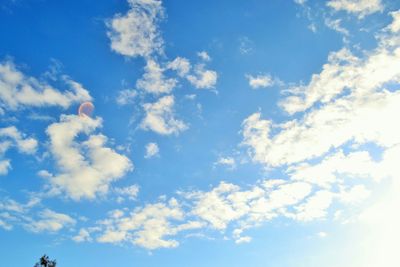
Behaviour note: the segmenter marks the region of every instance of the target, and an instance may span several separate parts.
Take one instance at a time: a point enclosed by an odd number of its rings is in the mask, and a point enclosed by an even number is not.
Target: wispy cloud
[[[34,77],[28,76],[20,71],[11,60],[0,62],[0,108],[6,110],[15,110],[26,107],[35,107],[58,106],[64,108],[68,108],[71,104],[92,100],[89,92],[78,83],[65,76],[63,80],[68,89],[65,91],[61,91],[53,87],[49,84]]]
[[[355,14],[360,18],[362,18],[366,16],[379,11],[383,11],[383,5],[380,0],[329,0],[326,5],[337,11],[346,11],[346,12]]]
[[[144,158],[151,158],[159,155],[159,148],[157,144],[158,143],[151,142],[147,144],[145,148],[146,149]]]
[[[130,9],[125,15],[117,14],[113,18],[107,22],[108,30],[109,28],[108,35],[111,41],[111,50],[128,57],[135,57],[137,56],[148,57],[155,53],[161,53],[163,49],[163,41],[160,35],[158,27],[158,22],[163,18],[164,10],[162,6],[162,2],[158,0],[129,0]]]
[[[174,109],[173,109],[175,101],[173,96],[169,95],[161,98],[157,101],[153,103],[147,103],[143,105],[144,109],[146,113],[144,118],[141,123],[141,128],[145,130],[151,130],[159,134],[166,135],[177,134],[187,129],[188,127],[184,122],[175,118]]]
[[[249,85],[252,89],[266,88],[272,86],[281,84],[281,82],[279,80],[275,79],[269,74],[263,74],[253,75],[247,74],[244,76],[248,79]]]
[[[22,133],[14,126],[4,128],[0,128],[0,175],[6,175],[12,167],[11,164],[11,160],[4,157],[6,153],[10,148],[15,147],[17,148],[19,152],[26,154],[33,154],[36,152],[38,145],[38,141],[31,137],[27,137]]]

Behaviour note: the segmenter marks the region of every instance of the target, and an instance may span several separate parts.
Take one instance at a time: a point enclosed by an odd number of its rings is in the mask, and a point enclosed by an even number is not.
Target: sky
[[[43,253],[56,260],[60,267],[123,266],[308,267],[400,267],[398,252],[400,189],[400,124],[400,2],[387,0],[276,0],[220,1],[120,0],[100,1],[0,0],[0,257],[4,266],[32,266]],[[88,101],[95,107],[92,114],[78,114],[79,106]]]

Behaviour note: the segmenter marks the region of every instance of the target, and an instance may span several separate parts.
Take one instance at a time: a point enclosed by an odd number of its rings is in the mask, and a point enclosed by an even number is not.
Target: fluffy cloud
[[[26,138],[23,136],[25,135],[18,131],[18,129],[14,126],[9,126],[11,127],[4,128],[0,128],[0,137],[8,139],[10,139],[13,141],[20,152],[28,154],[32,154],[36,151],[38,143],[36,139],[32,138]]]
[[[47,83],[26,75],[17,69],[12,61],[8,60],[0,63],[0,109],[8,110],[17,110],[18,108],[29,107],[58,106],[65,108],[69,107],[71,104],[91,100],[89,92],[78,83],[67,78],[64,78],[64,82],[68,86],[69,90],[62,92],[54,88]]]
[[[348,30],[341,26],[341,19],[338,19],[332,20],[328,18],[326,18],[324,22],[327,27],[340,33],[346,36],[348,36],[350,34]]]
[[[398,32],[400,29],[400,10],[393,12],[390,13],[393,18],[393,22],[387,27],[394,33]]]
[[[172,61],[167,64],[167,68],[173,70],[177,72],[180,77],[184,77],[188,74],[191,69],[191,65],[188,59],[180,57],[177,57]]]
[[[354,177],[361,178],[370,178],[378,180],[383,178],[378,162],[374,161],[367,151],[360,151],[352,152],[346,155],[341,150],[331,155],[326,156],[318,163],[311,164],[309,163],[303,163],[291,166],[288,169],[291,179],[308,182],[324,188],[329,188],[333,185],[344,183],[344,178],[350,178]]]
[[[76,220],[65,214],[55,212],[46,208],[44,211],[39,212],[38,219],[32,220],[28,225],[27,223],[25,227],[31,231],[36,233],[41,232],[57,232],[66,227],[76,225]]]
[[[206,70],[204,64],[197,64],[194,69],[194,73],[192,74],[187,75],[187,78],[189,82],[197,88],[200,89],[210,89],[214,88],[217,81],[218,76],[216,72],[212,70]]]
[[[217,81],[218,76],[215,71],[206,69],[204,63],[196,64],[193,69],[189,61],[186,58],[178,57],[172,61],[167,64],[167,68],[176,71],[180,77],[185,78],[194,86],[199,89],[210,89],[214,88]],[[198,53],[199,57],[204,61],[210,61],[211,59],[207,53],[204,51]]]
[[[202,60],[206,61],[210,61],[211,59],[211,58],[206,51],[200,51],[202,52],[198,52],[197,54]]]
[[[148,60],[145,69],[145,73],[142,78],[137,81],[136,86],[140,89],[144,90],[148,93],[158,94],[165,93],[170,93],[177,84],[177,80],[172,78],[165,78],[164,73],[163,75],[164,70],[158,63],[153,60]]]
[[[133,103],[133,102],[137,95],[137,93],[135,90],[131,90],[127,89],[125,90],[121,90],[118,95],[116,99],[117,104],[121,106]]]
[[[312,186],[303,182],[294,182],[279,180],[264,180],[249,188],[245,189],[230,183],[222,182],[209,191],[196,191],[180,192],[179,196],[183,198],[179,200],[174,198],[139,207],[132,211],[127,209],[111,211],[106,219],[98,221],[95,226],[83,229],[73,239],[78,242],[89,241],[93,238],[99,242],[106,243],[115,243],[128,242],[148,249],[167,248],[176,247],[179,243],[176,239],[181,231],[190,231],[194,232],[206,229],[221,231],[230,231],[234,240],[238,244],[251,241],[251,237],[242,235],[245,229],[256,226],[263,222],[280,216],[299,220],[303,218],[319,219],[323,216],[316,216],[325,213],[331,203],[316,208],[313,199],[320,197],[320,193],[312,195]],[[90,232],[93,232],[94,237],[90,236]],[[89,231],[89,228],[98,230]]]
[[[294,218],[301,221],[309,221],[323,218],[327,215],[327,210],[330,206],[333,199],[333,195],[330,191],[322,190],[317,192],[312,196],[307,199],[304,203],[296,207],[295,208],[296,212]]]
[[[27,203],[23,204],[8,198],[0,199],[0,227],[10,231],[15,226],[20,226],[28,231],[36,233],[46,232],[47,233],[54,233],[66,229],[71,230],[77,221],[67,214],[59,213],[49,209],[38,209],[41,200],[33,196]]]
[[[174,113],[173,109],[174,103],[174,97],[169,95],[161,98],[155,103],[147,103],[143,105],[144,109],[146,113],[145,117],[141,123],[141,128],[147,130],[151,130],[159,134],[165,135],[176,134],[187,129],[187,125],[183,122],[176,119]]]
[[[383,39],[378,48],[363,59],[355,57],[349,50],[344,48],[337,52],[331,53],[328,58],[328,63],[325,64],[321,73],[313,75],[308,85],[304,86],[298,86],[290,89],[296,95],[290,96],[281,102],[281,106],[290,114],[308,109],[316,103],[320,102],[324,104],[329,102],[344,91],[346,88],[364,94],[376,90],[381,86],[389,82],[398,82],[400,78],[400,50],[398,45],[387,45],[387,41],[397,42],[397,39]]]
[[[222,182],[216,187],[209,192],[194,192],[189,197],[194,200],[194,206],[192,213],[209,223],[213,228],[221,230],[225,229],[231,221],[243,220],[239,225],[253,224],[272,219],[282,213],[286,207],[297,204],[311,193],[311,186],[305,183],[298,182],[290,183],[286,183],[268,188],[256,185],[248,190],[241,190],[241,188],[235,185]]]
[[[310,112],[301,120],[293,120],[275,127],[281,130],[275,136],[270,136],[272,122],[260,119],[260,113],[253,114],[244,121],[243,128],[244,144],[249,146],[253,159],[271,166],[277,166],[299,162],[323,155],[331,149],[339,147],[350,141],[360,144],[374,142],[382,146],[390,146],[400,141],[399,136],[400,127],[392,122],[399,111],[400,92],[383,91],[370,94],[361,98],[350,96],[341,98],[330,104]]]
[[[80,229],[79,233],[76,236],[72,237],[72,240],[78,243],[83,242],[91,242],[92,240],[91,236],[89,231],[85,229]]]
[[[138,208],[126,215],[122,212],[118,212],[116,215],[101,222],[104,231],[97,239],[98,242],[113,243],[117,243],[127,241],[137,245],[148,249],[176,247],[178,243],[176,240],[164,238],[178,233],[179,231],[198,226],[194,224],[177,227],[172,225],[169,220],[182,220],[184,215],[178,203],[175,199],[172,199],[166,203],[149,204],[142,208]]]
[[[124,15],[118,14],[106,24],[109,28],[108,35],[111,41],[111,49],[116,52],[125,56],[132,57],[140,56],[147,57],[155,53],[161,53],[162,51],[163,41],[159,34],[158,23],[163,17],[164,10],[162,6],[162,2],[158,0],[128,0],[131,9]]]
[[[38,143],[36,139],[30,137],[25,137],[25,135],[18,131],[18,129],[14,126],[4,128],[0,128],[0,175],[6,175],[11,168],[11,161],[4,158],[5,153],[12,147],[16,147],[19,152],[26,154],[34,154],[36,151]]]
[[[216,165],[222,165],[227,166],[232,169],[236,168],[236,162],[234,158],[232,157],[219,157],[215,163],[213,164]]]
[[[246,229],[259,226],[266,221],[270,221],[277,218],[306,222],[325,219],[339,209],[342,210],[348,206],[352,207],[369,197],[370,192],[362,183],[351,186],[337,182],[335,187],[326,187],[317,183],[313,184],[305,181],[299,181],[297,176],[288,180],[268,179],[259,181],[254,185],[242,187],[231,183],[223,182],[207,191],[184,191],[178,192],[178,197],[169,199],[163,198],[153,204],[148,204],[131,210],[127,209],[111,211],[106,219],[98,221],[94,226],[82,229],[73,239],[78,242],[96,240],[103,243],[132,243],[138,246],[151,250],[159,248],[172,248],[178,246],[182,231],[188,231],[193,235],[206,230],[212,234],[212,230],[226,234],[230,234],[237,244],[251,242],[251,236],[242,235]],[[380,171],[392,175],[399,172],[396,162],[400,150],[398,146],[385,152],[381,161],[375,163]],[[350,155],[349,158],[362,158],[361,162],[365,161],[365,155]],[[335,160],[344,162],[341,155],[332,156]],[[340,164],[337,169],[348,169]],[[355,168],[354,175],[360,171]],[[328,164],[322,160],[319,164]],[[358,178],[365,178],[362,173]],[[328,159],[329,162],[333,163],[333,159]],[[341,175],[340,171],[337,175]]]
[[[207,89],[214,88],[217,80],[217,74],[215,71],[206,69],[204,64],[197,64],[193,69],[189,60],[181,57],[177,57],[172,61],[162,64],[157,63],[154,59],[147,59],[147,63],[145,68],[145,72],[142,78],[139,79],[136,84],[137,88],[141,89],[148,93],[155,94],[162,94],[171,93],[174,88],[178,85],[178,78],[167,78],[164,73],[168,70],[174,70],[180,78],[186,79],[197,88],[202,89]]]
[[[82,198],[93,198],[98,194],[103,194],[107,193],[111,182],[121,178],[134,167],[128,158],[105,146],[107,141],[107,137],[103,135],[93,133],[95,129],[101,126],[102,122],[100,118],[92,119],[88,117],[81,117],[73,115],[62,115],[59,122],[51,124],[47,129],[47,133],[50,138],[50,150],[61,172],[49,178],[53,193],[58,194],[63,192],[68,196],[75,200]],[[88,136],[87,140],[82,142],[76,140],[79,134],[83,134]]]
[[[359,18],[362,18],[367,15],[383,10],[383,6],[381,2],[381,0],[331,0],[327,2],[327,5],[337,11],[343,10],[344,11],[358,15]]]
[[[132,186],[121,187],[115,188],[114,191],[118,196],[117,201],[118,202],[120,203],[127,199],[130,200],[136,200],[137,196],[139,192],[139,186],[135,185],[130,185]]]
[[[157,144],[158,143],[150,142],[152,143],[148,143],[145,148],[146,149],[145,156],[143,157],[148,158],[154,157],[158,155],[159,155],[159,148]]]
[[[254,89],[270,87],[271,86],[275,83],[273,79],[270,75],[266,74],[267,75],[255,75],[257,76],[249,75],[245,75],[245,76],[248,80],[250,87]]]
[[[282,103],[282,107],[291,114],[300,111],[307,111],[300,118],[290,120],[276,125],[272,121],[261,119],[261,113],[255,113],[243,121],[243,144],[249,146],[253,160],[272,166],[279,166],[303,161],[323,155],[333,148],[337,148],[349,142],[359,145],[371,142],[384,147],[389,147],[400,142],[400,127],[394,122],[399,111],[400,90],[385,90],[384,85],[388,83],[395,83],[400,81],[400,41],[396,35],[383,35],[378,46],[373,52],[366,54],[364,58],[359,58],[353,55],[346,48],[331,54],[321,73],[314,74],[310,83],[306,86],[295,87],[292,91],[293,95],[286,98]],[[321,105],[317,108],[306,110],[317,102]],[[298,96],[301,92],[302,96]]]

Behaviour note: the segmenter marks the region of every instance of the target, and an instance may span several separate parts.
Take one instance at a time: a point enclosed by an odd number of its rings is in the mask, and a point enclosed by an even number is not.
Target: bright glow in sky
[[[126,0],[114,1],[93,1],[5,0],[0,3],[0,243],[0,254],[3,266],[31,266],[45,252],[62,266],[166,266],[339,267],[399,267],[400,262],[398,255],[400,190],[400,123],[400,2],[383,0],[199,1]]]

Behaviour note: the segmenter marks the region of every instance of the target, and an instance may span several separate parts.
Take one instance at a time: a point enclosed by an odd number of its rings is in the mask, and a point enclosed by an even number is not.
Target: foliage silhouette
[[[56,260],[50,260],[48,256],[47,255],[43,255],[39,260],[39,262],[38,262],[33,266],[36,267],[56,267]]]

